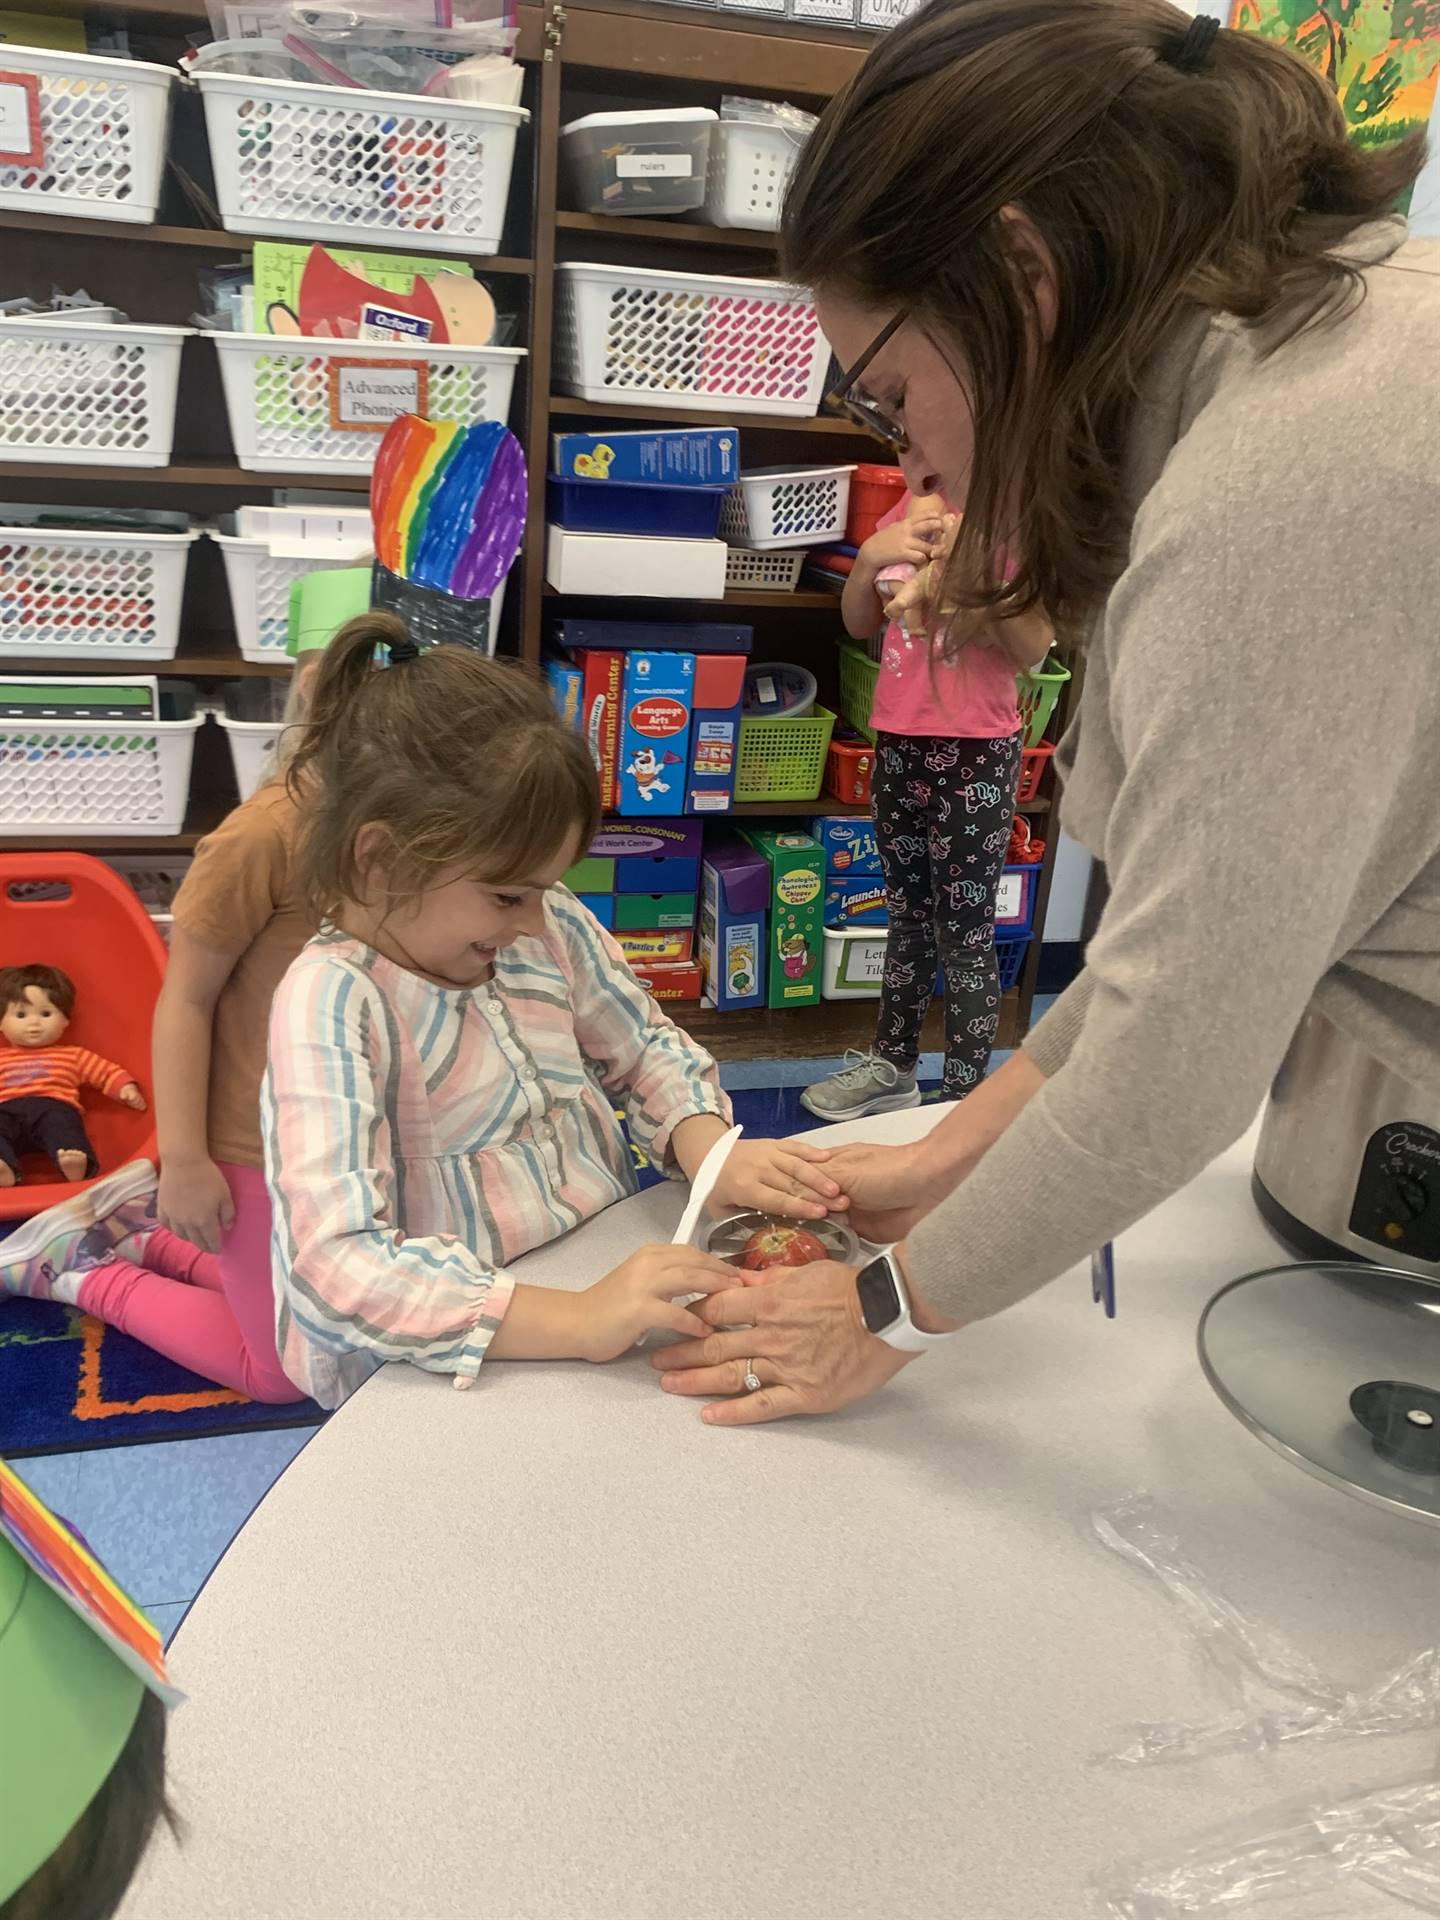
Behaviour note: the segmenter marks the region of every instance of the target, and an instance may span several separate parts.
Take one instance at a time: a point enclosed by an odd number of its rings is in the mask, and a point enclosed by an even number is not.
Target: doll
[[[23,1179],[20,1156],[26,1152],[46,1153],[64,1180],[75,1183],[99,1172],[84,1124],[80,1088],[92,1087],[133,1110],[144,1112],[146,1103],[131,1074],[85,1048],[60,1044],[74,1011],[77,990],[62,971],[39,964],[0,969],[0,1032],[7,1044],[0,1048],[0,1187],[14,1186]]]

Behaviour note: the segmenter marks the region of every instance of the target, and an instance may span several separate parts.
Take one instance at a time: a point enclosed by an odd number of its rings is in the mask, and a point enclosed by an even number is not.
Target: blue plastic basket
[[[994,947],[997,964],[1000,991],[1004,993],[1013,990],[1018,984],[1031,936],[1013,939],[996,939]],[[944,989],[943,967],[937,975],[935,997],[942,997]]]
[[[702,539],[715,539],[728,487],[673,486],[655,483],[621,483],[550,476],[547,482],[548,519],[572,532],[665,536]]]

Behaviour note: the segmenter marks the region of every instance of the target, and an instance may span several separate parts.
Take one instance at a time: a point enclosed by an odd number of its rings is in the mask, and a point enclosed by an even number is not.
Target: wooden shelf
[[[667,1008],[685,1031],[722,1061],[841,1057],[849,1047],[867,1050],[873,1042],[878,999],[823,1001],[817,1006],[785,1010],[768,1009],[721,1013],[698,1005],[677,1004]],[[1002,996],[996,1047],[1010,1048],[1020,1036],[1020,996],[1015,990]],[[944,1049],[943,1009],[937,1001],[927,1016],[922,1041],[925,1052]]]
[[[52,848],[95,853],[188,851],[219,824],[227,809],[212,800],[196,802],[193,795],[184,830],[178,835],[154,836],[119,831],[102,835],[80,835],[37,840],[34,836],[19,838],[0,838],[0,851],[33,853]]]
[[[226,649],[222,636],[207,636],[182,641],[176,656],[171,661],[135,660],[128,661],[111,656],[96,660],[63,660],[0,654],[0,662],[9,673],[105,678],[110,676],[155,675],[162,678],[185,678],[212,680],[285,676],[294,664],[287,656],[264,664],[245,660],[236,648]]]
[[[659,606],[678,604],[709,606],[723,605],[761,609],[839,610],[840,595],[826,591],[768,592],[739,589],[728,591],[719,599],[686,599],[682,596],[673,596],[657,603],[657,618]],[[563,593],[547,583],[544,589],[545,599],[608,600],[628,604],[638,604],[651,596],[600,595],[581,593]]]
[[[201,487],[258,493],[287,488],[369,492],[370,474],[354,476],[318,473],[284,474],[256,473],[228,462],[204,460],[162,467],[108,466],[102,463],[78,465],[0,460],[0,482],[18,478],[128,485],[139,498],[148,486]]]
[[[97,219],[73,218],[14,210],[0,212],[0,230],[39,232],[49,236],[136,242],[144,244],[193,249],[208,253],[250,252],[256,246],[256,236],[229,233],[223,230],[175,225],[139,224]],[[492,272],[527,276],[534,272],[534,262],[528,258],[457,253],[446,257],[463,259]]]
[[[658,220],[561,211],[555,216],[558,230],[600,235],[617,240],[655,240],[680,243],[688,247],[695,246],[775,255],[778,249],[778,235],[757,230],[721,228],[683,220]]]
[[[650,4],[648,0],[571,0],[565,10],[563,57],[566,66],[695,82],[712,92],[723,87],[761,85],[769,92],[823,99],[837,91],[857,73],[876,37],[804,23],[734,15],[688,17],[684,9]]]
[[[721,825],[725,819],[736,818],[767,819],[813,818],[824,815],[867,817],[871,811],[869,803],[845,803],[823,794],[820,798],[810,801],[749,802],[735,804],[728,815],[718,817]]]
[[[561,394],[552,394],[549,401],[552,415],[565,418],[613,420],[619,418],[653,422],[658,425],[731,426],[735,428],[844,439],[875,448],[875,437],[853,422],[832,416],[789,417],[741,410],[707,411],[670,406],[663,401],[643,406],[622,401],[599,403]]]

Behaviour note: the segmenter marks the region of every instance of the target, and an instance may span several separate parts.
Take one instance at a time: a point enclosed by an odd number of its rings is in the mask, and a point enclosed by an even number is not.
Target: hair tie
[[[393,667],[413,661],[420,656],[421,649],[408,635],[405,639],[387,644],[388,666]]]
[[[1189,74],[1198,73],[1207,65],[1214,42],[1220,30],[1220,22],[1213,17],[1202,15],[1193,19],[1181,38],[1171,51],[1160,56],[1176,71]]]

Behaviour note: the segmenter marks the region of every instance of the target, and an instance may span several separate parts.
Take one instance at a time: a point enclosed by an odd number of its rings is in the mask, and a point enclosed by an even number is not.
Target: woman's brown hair
[[[597,777],[582,739],[562,725],[540,685],[522,669],[452,644],[416,651],[398,617],[375,611],[348,621],[329,644],[314,687],[309,716],[285,776],[304,812],[297,866],[302,894],[318,917],[328,914],[344,899],[373,901],[377,883],[390,907],[416,897],[446,873],[461,870],[503,885],[521,881],[572,844],[588,846],[599,820]],[[380,874],[359,865],[356,848],[362,828],[382,825],[391,847]],[[393,664],[376,669],[376,648],[390,650]]]
[[[1360,225],[1392,211],[1423,160],[1423,136],[1368,151],[1349,142],[1341,109],[1324,79],[1298,57],[1247,32],[1221,31],[1195,70],[1180,54],[1191,18],[1165,0],[935,0],[888,35],[827,110],[794,170],[783,218],[786,275],[888,315],[903,312],[920,325],[955,367],[974,416],[974,455],[963,520],[946,581],[947,601],[969,609],[1045,607],[1062,631],[1074,632],[1102,601],[1124,566],[1134,503],[1125,500],[1122,459],[1144,363],[1187,308],[1212,309],[1258,325],[1263,351],[1348,308],[1364,290],[1358,272],[1332,253]],[[1017,208],[1033,222],[1054,260],[1059,312],[1050,339],[1042,340],[1031,291],[1008,244],[1002,209]],[[1009,587],[990,585],[990,556],[1005,545],[1018,568]]]

